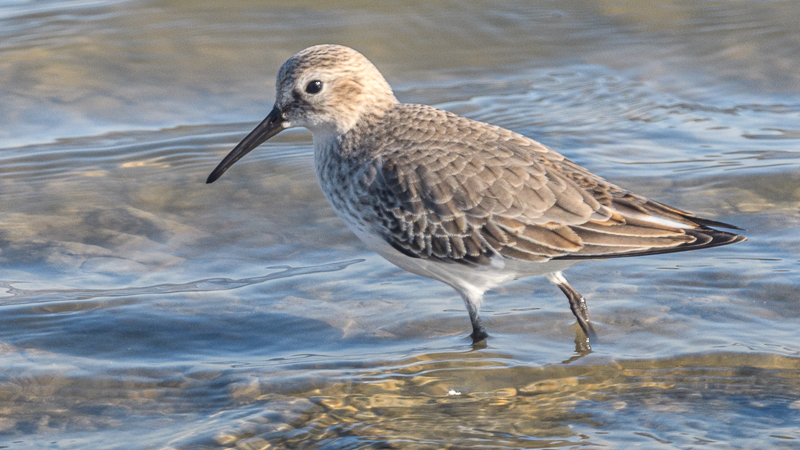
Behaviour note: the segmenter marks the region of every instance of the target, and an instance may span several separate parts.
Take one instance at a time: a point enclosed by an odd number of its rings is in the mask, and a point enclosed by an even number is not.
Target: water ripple
[[[172,284],[163,284],[140,287],[130,287],[115,289],[95,289],[87,290],[77,289],[59,290],[55,289],[35,290],[27,290],[14,287],[15,282],[0,281],[0,288],[5,289],[5,296],[0,303],[5,307],[18,304],[32,304],[51,303],[93,300],[97,299],[149,295],[160,295],[180,293],[225,291],[272,281],[320,273],[341,271],[350,266],[364,261],[363,258],[304,267],[274,266],[267,268],[281,271],[262,276],[236,279],[226,278],[211,278],[184,283]]]

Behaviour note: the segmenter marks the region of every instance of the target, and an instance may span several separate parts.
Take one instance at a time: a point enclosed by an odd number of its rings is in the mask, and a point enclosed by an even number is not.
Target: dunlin
[[[643,197],[616,186],[534,140],[500,127],[472,120],[430,106],[400,103],[378,69],[359,52],[340,45],[317,45],[297,53],[283,64],[277,77],[275,105],[266,118],[232,150],[208,177],[208,184],[215,181],[239,159],[282,130],[292,127],[305,127],[313,134],[315,167],[319,182],[334,211],[368,247],[402,269],[449,284],[463,297],[472,325],[471,337],[475,343],[488,337],[478,312],[485,292],[499,285],[528,276],[543,275],[566,294],[571,309],[587,339],[595,335],[584,299],[566,280],[561,272],[580,261],[665,253],[707,248],[744,241],[744,236],[711,228],[739,228],[703,218]]]

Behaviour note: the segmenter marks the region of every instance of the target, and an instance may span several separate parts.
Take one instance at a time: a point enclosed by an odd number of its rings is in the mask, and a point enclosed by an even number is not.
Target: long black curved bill
[[[222,176],[227,170],[230,167],[247,154],[272,137],[276,135],[284,129],[283,124],[285,120],[282,112],[278,107],[274,107],[265,119],[238,144],[219,164],[212,172],[207,179],[208,184],[212,183]]]

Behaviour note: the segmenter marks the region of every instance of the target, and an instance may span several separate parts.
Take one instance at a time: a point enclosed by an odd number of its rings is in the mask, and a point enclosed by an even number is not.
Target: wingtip
[[[746,236],[706,227],[699,228],[683,229],[686,234],[695,237],[694,241],[670,247],[653,248],[623,252],[599,254],[569,254],[553,258],[554,259],[576,260],[603,259],[622,257],[643,256],[679,252],[716,247],[738,243],[747,240]]]
[[[746,231],[746,230],[737,226],[727,223],[719,221],[697,217],[689,217],[689,220],[696,223],[701,226],[706,227],[712,227],[722,228],[740,231]]]
[[[701,236],[711,239],[700,244],[690,244],[686,245],[686,249],[688,250],[704,248],[708,248],[738,243],[747,240],[746,236],[725,231],[718,230],[710,228],[703,228],[705,229],[687,230],[687,234],[691,234],[700,240]]]

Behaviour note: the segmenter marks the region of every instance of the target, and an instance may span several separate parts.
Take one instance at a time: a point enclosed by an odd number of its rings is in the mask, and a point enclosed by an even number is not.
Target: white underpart
[[[576,260],[561,260],[536,263],[508,259],[501,257],[494,257],[488,266],[472,266],[455,263],[446,263],[420,258],[413,258],[400,253],[379,236],[373,233],[347,214],[343,214],[336,210],[337,214],[347,225],[368,247],[396,266],[411,273],[440,281],[452,287],[460,294],[464,301],[470,303],[478,310],[482,304],[484,293],[498,286],[517,279],[537,275],[543,275],[554,284],[567,284],[566,280],[560,272],[579,262]]]
[[[556,286],[564,285],[568,285],[567,281],[560,270],[559,272],[555,272],[551,273],[545,275],[546,279]]]

